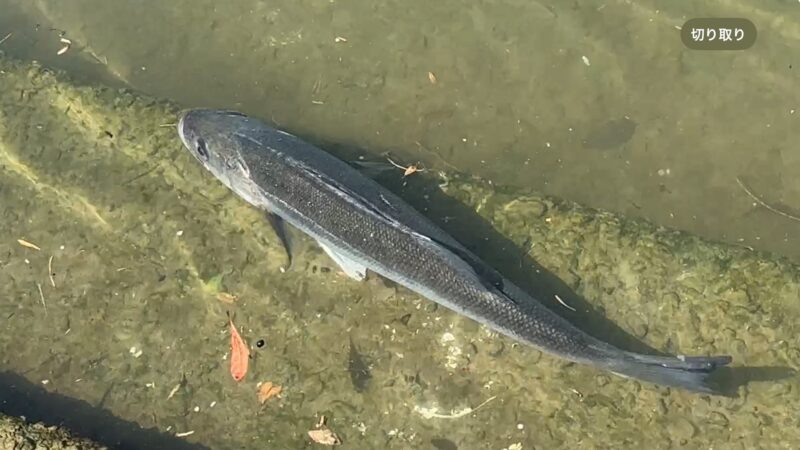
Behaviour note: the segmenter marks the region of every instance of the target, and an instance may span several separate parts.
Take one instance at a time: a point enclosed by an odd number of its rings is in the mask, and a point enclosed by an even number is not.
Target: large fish
[[[287,222],[314,238],[329,256],[352,278],[363,281],[368,269],[412,290],[452,310],[467,316],[499,332],[561,358],[594,366],[623,376],[704,393],[719,393],[708,380],[710,373],[732,361],[729,356],[695,357],[652,356],[624,351],[588,335],[532,298],[398,197],[348,164],[288,133],[270,127],[258,120],[233,111],[199,109],[184,112],[178,125],[180,138],[193,155],[216,177],[247,202],[266,211],[275,225]]]

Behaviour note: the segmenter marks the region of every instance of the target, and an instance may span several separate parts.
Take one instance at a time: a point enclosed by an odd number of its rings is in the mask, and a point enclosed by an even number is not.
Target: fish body
[[[201,109],[185,112],[178,123],[178,132],[185,146],[210,172],[247,202],[277,216],[315,239],[349,276],[359,281],[370,270],[452,310],[471,318],[499,332],[561,358],[598,367],[623,376],[699,392],[717,393],[707,380],[712,371],[732,361],[728,356],[700,357],[677,357],[651,356],[624,351],[590,336],[544,306],[512,283],[445,232],[394,194],[343,161],[290,134],[271,127],[256,119],[236,112]]]

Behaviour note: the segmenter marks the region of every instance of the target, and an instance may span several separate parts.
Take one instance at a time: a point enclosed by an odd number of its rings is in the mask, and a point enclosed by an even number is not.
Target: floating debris
[[[182,381],[181,383],[179,383],[175,386],[172,389],[169,393],[167,397],[168,401],[170,399],[178,392],[182,385]]]
[[[62,37],[61,36],[60,41],[63,45],[64,44],[60,50],[57,53],[58,56],[62,55],[67,52],[70,48],[72,41],[69,39]]]
[[[426,169],[419,167],[419,164],[414,164],[407,166],[403,166],[396,163],[387,157],[387,159],[391,164],[400,169],[404,171],[403,177],[406,177],[413,174],[417,172],[422,172]]]
[[[40,299],[44,310],[45,316],[47,315],[47,307],[44,296],[42,288],[40,283],[36,283],[40,295]]]
[[[428,78],[431,84],[436,84],[438,80],[434,73],[429,71],[428,74]]]
[[[248,368],[249,358],[249,349],[235,327],[229,314],[228,313],[231,338],[231,351],[230,372],[235,381],[241,381],[245,376]]]
[[[263,404],[268,400],[273,397],[278,396],[282,391],[282,387],[271,382],[265,382],[259,387],[258,397],[259,403]]]
[[[307,432],[312,441],[319,444],[332,446],[341,444],[342,442],[340,438],[329,428],[325,424],[326,420],[326,416],[321,416],[316,428]]]
[[[177,433],[174,435],[177,437],[186,437],[192,435],[196,431],[192,430],[190,431],[183,432]]]
[[[791,220],[796,221],[800,221],[800,217],[794,215],[784,211],[774,206],[769,204],[756,194],[742,181],[740,177],[737,177],[736,180],[739,185],[745,193],[759,205],[774,213]]]
[[[54,257],[51,255],[48,261],[48,274],[52,287],[56,287],[55,281],[54,278],[55,274],[52,269],[52,262]]]
[[[439,413],[437,408],[427,408],[418,406],[414,406],[414,410],[426,419],[438,418],[443,419],[455,419],[463,417],[476,411],[496,398],[498,396],[492,396],[475,407],[469,407],[459,410],[453,410],[448,414]]]
[[[39,251],[41,251],[41,248],[35,244],[32,243],[23,239],[17,239],[17,241],[21,246]]]
[[[555,294],[554,297],[561,305],[568,309],[572,311],[576,311],[577,310],[573,307],[569,305],[561,299],[559,295]]]
[[[220,301],[227,304],[232,304],[236,302],[238,300],[238,296],[225,292],[220,292],[216,294],[216,298]]]

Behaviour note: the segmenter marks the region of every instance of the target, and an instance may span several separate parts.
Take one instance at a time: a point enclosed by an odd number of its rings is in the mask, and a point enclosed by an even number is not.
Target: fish
[[[229,320],[230,340],[231,349],[230,370],[231,375],[236,382],[241,381],[245,376],[247,372],[249,363],[249,349],[242,337],[240,335],[232,321],[232,317],[228,315]]]
[[[177,132],[186,149],[217,179],[249,204],[276,216],[317,241],[321,248],[354,280],[364,281],[368,270],[513,339],[557,357],[649,383],[713,395],[724,395],[711,377],[718,369],[732,362],[731,356],[658,356],[626,351],[586,333],[511,282],[426,217],[389,190],[344,161],[290,133],[272,127],[257,118],[235,111],[211,109],[191,109],[180,113]]]
[[[458,450],[458,446],[452,441],[448,439],[444,438],[434,438],[430,440],[430,441],[433,446],[438,450]]]

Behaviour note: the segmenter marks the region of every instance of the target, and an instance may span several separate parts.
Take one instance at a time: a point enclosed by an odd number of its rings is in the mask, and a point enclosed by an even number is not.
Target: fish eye
[[[196,150],[198,154],[199,155],[205,160],[207,161],[209,159],[209,155],[207,147],[205,142],[202,138],[198,138],[196,142]]]

